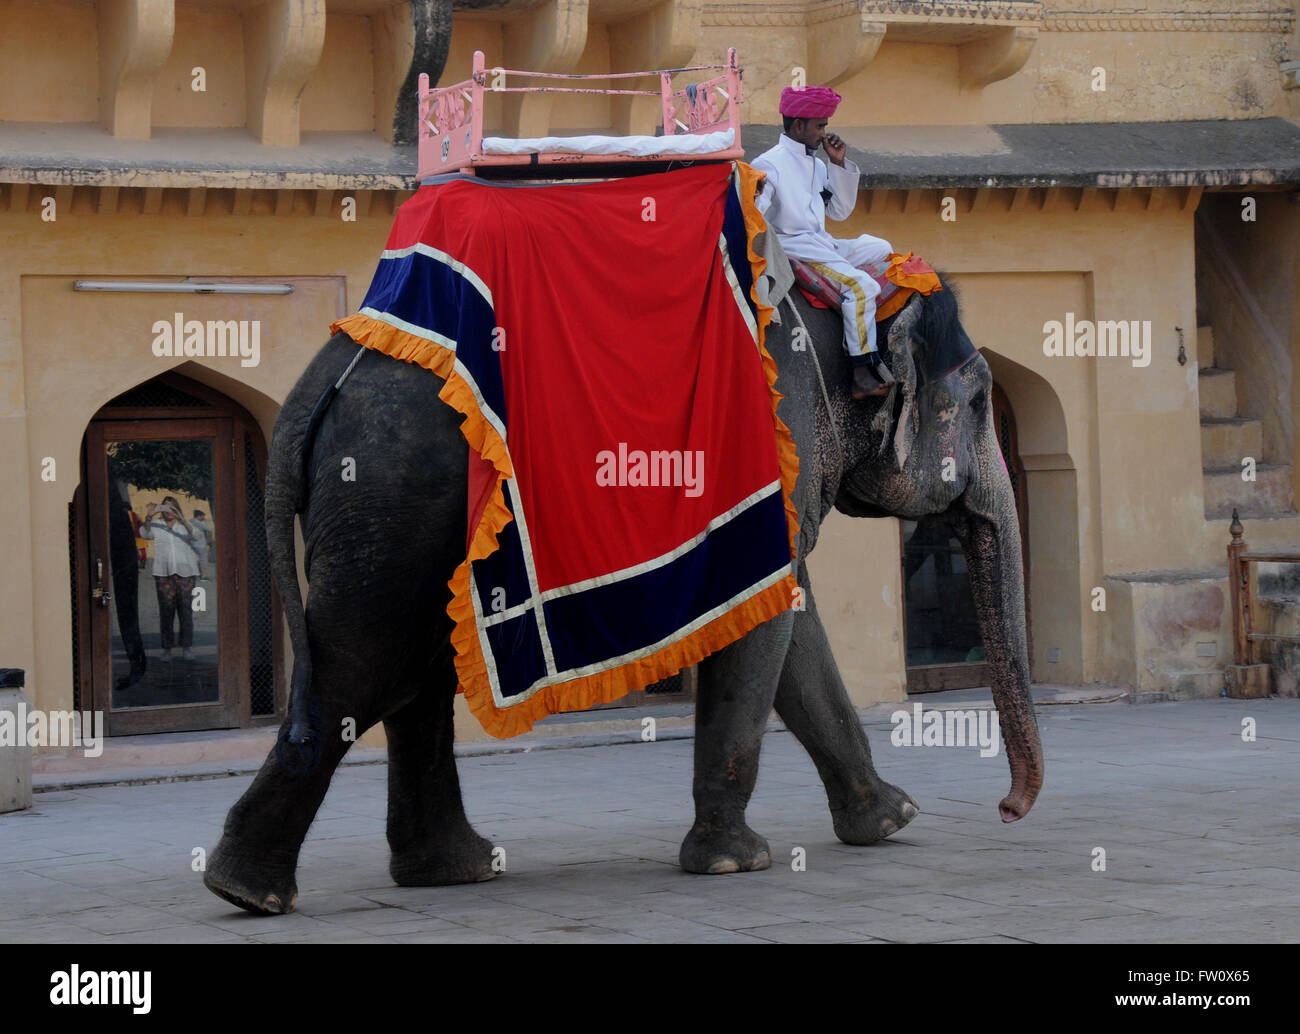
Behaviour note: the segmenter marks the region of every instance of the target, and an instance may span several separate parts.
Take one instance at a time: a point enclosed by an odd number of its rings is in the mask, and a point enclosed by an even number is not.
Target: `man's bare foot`
[[[853,367],[853,389],[852,393],[855,400],[860,400],[870,397],[886,395],[890,388],[890,383],[886,383],[877,372],[877,368],[866,364]],[[886,372],[886,376],[890,376],[891,384],[894,379],[887,373],[887,369],[882,365],[879,369]]]

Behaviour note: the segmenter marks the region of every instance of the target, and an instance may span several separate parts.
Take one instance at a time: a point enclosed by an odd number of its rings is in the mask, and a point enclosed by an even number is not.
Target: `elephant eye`
[[[977,394],[973,396],[970,402],[971,409],[977,412],[982,412],[986,403],[986,393],[982,388]]]

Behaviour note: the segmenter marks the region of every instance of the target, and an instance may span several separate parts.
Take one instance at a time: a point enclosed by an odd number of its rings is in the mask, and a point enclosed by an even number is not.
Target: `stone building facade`
[[[745,143],[751,157],[774,142],[778,92],[799,81],[834,85],[846,98],[833,123],[864,172],[857,212],[837,233],[870,232],[929,259],[959,284],[966,325],[997,379],[999,429],[1022,502],[1034,679],[1042,683],[1107,683],[1176,696],[1217,696],[1232,649],[1225,558],[1229,512],[1238,507],[1252,548],[1299,549],[1297,435],[1300,431],[1300,89],[1295,88],[1300,41],[1295,0],[1156,0],[1146,8],[1097,0],[414,0],[10,0],[0,17],[0,440],[0,535],[8,561],[0,607],[0,666],[24,667],[38,708],[103,708],[118,734],[273,723],[283,707],[289,658],[256,533],[266,444],[280,403],[336,318],[359,305],[397,206],[415,189],[411,87],[420,70],[447,84],[466,78],[476,48],[501,68],[594,73],[717,63],[733,45],[745,66]],[[960,555],[923,528],[832,517],[811,566],[845,679],[858,704],[982,680]],[[149,545],[121,521],[168,494],[215,526],[197,582],[209,605],[195,616],[193,658],[166,658],[184,678],[126,685],[132,640],[163,669]],[[625,98],[490,97],[488,131],[531,136],[567,131],[652,132],[658,105]],[[1047,355],[1045,328],[1068,321],[1136,326],[1151,346],[1146,360]],[[171,355],[158,339],[191,323],[259,326],[258,354]],[[1279,630],[1297,617],[1285,604],[1263,605]],[[194,293],[191,282],[276,293]],[[876,558],[903,554],[904,562],[883,572]],[[125,578],[122,556],[144,558]]]

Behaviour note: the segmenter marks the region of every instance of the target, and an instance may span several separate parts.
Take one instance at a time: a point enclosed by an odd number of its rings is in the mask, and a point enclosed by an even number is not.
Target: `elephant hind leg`
[[[449,652],[438,660],[432,685],[426,680],[408,702],[384,720],[389,752],[389,780],[387,832],[391,852],[390,873],[396,884],[404,886],[434,886],[483,881],[494,877],[492,843],[475,832],[465,815],[453,751],[454,731],[453,708],[456,679]]]
[[[295,876],[300,848],[337,767],[350,745],[339,736],[324,737],[316,763],[308,768],[286,767],[277,748],[273,748],[251,786],[229,812],[220,841],[207,858],[203,885],[223,899],[254,914],[271,915],[292,913],[298,896]],[[331,724],[326,728],[338,728],[341,717],[330,713]],[[279,735],[283,740],[291,720],[286,718]]]
[[[896,833],[920,813],[919,805],[903,790],[882,780],[874,769],[868,742],[838,671],[808,583],[806,568],[801,567],[800,579],[805,591],[805,611],[796,612],[792,640],[782,671],[775,700],[777,713],[812,757],[826,789],[836,835],[844,843],[859,845],[871,844]]]
[[[380,659],[393,656],[400,647],[400,633],[385,629],[385,615],[373,609],[364,613],[370,624],[362,628],[353,614],[321,607],[313,616],[311,649],[317,679],[314,704],[319,710],[321,736],[308,758],[296,750],[280,750],[293,720],[290,714],[282,724],[279,736],[253,783],[229,811],[221,839],[208,858],[204,881],[210,891],[235,905],[257,914],[281,914],[293,911],[297,893],[295,874],[302,844],[328,790],[333,774],[353,742],[351,732],[365,732],[383,715],[392,684],[377,675],[384,670]]]

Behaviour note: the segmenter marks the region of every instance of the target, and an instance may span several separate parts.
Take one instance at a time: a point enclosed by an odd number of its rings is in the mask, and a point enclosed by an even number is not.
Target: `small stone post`
[[[27,715],[33,704],[23,691],[25,683],[24,669],[0,669],[0,727],[7,726],[6,732],[0,734],[0,813],[23,810],[32,807],[32,746],[26,742]]]

